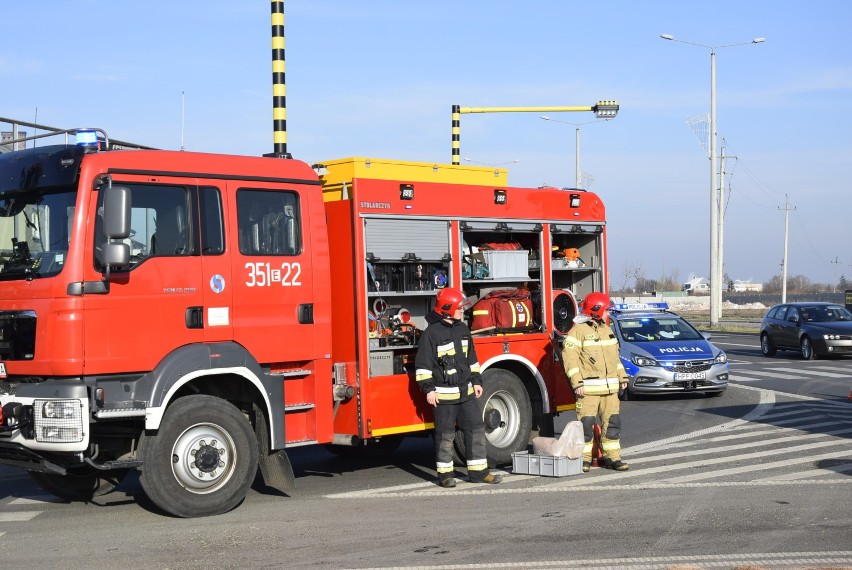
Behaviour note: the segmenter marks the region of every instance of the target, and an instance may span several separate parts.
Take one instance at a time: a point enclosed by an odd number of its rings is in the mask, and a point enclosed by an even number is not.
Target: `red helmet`
[[[470,304],[463,292],[457,289],[448,287],[439,290],[436,296],[435,311],[439,314],[445,317],[453,317],[456,310],[460,308],[464,309]]]
[[[611,300],[609,296],[601,292],[592,292],[583,299],[582,306],[582,312],[591,317],[597,320],[604,320],[605,313],[611,304]]]

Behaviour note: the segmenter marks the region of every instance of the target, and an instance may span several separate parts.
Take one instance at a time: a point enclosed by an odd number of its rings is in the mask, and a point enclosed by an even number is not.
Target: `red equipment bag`
[[[474,305],[472,311],[472,319],[470,328],[473,332],[489,330],[496,332],[517,332],[530,331],[535,329],[533,317],[533,305],[529,291],[520,289],[491,291]]]

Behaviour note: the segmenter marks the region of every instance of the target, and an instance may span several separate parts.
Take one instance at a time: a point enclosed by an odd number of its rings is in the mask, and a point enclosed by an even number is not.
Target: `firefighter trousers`
[[[453,404],[442,403],[434,408],[435,434],[435,447],[437,471],[438,477],[441,482],[454,477],[453,454],[453,448],[457,424],[464,434],[465,457],[470,481],[479,482],[489,474],[486,455],[486,441],[484,425],[480,408],[475,398],[468,398],[461,402]]]
[[[601,450],[604,458],[614,461],[620,460],[620,439],[621,431],[620,402],[616,393],[605,395],[586,395],[577,399],[576,405],[577,419],[583,424],[584,437],[583,462],[591,462],[594,440],[594,425],[599,423],[601,431]]]

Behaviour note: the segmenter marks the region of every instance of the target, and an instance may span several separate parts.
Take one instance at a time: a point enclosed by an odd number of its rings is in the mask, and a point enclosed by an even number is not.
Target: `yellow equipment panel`
[[[356,179],[397,180],[401,183],[432,182],[492,186],[508,186],[508,171],[504,168],[457,165],[354,157],[323,162],[314,166],[320,175],[323,186],[323,197],[325,202],[353,198],[352,180]]]

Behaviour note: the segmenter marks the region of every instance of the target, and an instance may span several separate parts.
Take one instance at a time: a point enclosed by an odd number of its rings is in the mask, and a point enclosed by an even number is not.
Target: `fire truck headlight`
[[[75,400],[38,400],[35,404],[41,418],[50,419],[69,419],[79,415],[79,401]]]
[[[70,400],[34,400],[33,405],[34,412],[33,416],[36,440],[41,442],[64,443],[78,442],[83,440],[83,423],[82,405],[79,400],[68,399]]]

